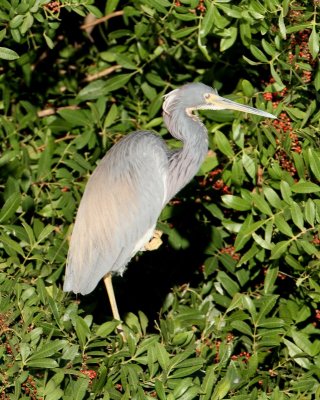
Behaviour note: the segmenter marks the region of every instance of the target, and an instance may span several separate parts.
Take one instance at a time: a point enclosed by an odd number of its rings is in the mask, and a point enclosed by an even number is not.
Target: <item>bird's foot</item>
[[[161,245],[162,243],[161,237],[163,233],[163,232],[159,230],[155,230],[151,239],[148,243],[144,245],[144,250],[149,251],[157,250]]]

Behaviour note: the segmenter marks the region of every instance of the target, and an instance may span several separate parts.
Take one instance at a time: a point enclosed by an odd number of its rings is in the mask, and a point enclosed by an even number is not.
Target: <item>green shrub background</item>
[[[0,5],[0,144],[1,148],[0,167],[0,398],[44,400],[118,399],[201,400],[238,399],[320,399],[320,250],[320,210],[319,91],[320,87],[319,46],[319,1],[243,0],[179,0],[83,1],[1,0]],[[209,130],[210,151],[196,178],[163,210],[158,226],[164,233],[160,250],[136,255],[123,278],[115,278],[115,289],[127,339],[125,343],[117,332],[102,285],[91,295],[84,297],[62,293],[62,287],[69,237],[77,208],[88,177],[106,151],[125,134],[138,129],[154,129],[172,146],[178,145],[167,132],[161,117],[162,96],[170,90],[192,81],[200,81],[218,89],[220,94],[276,114],[279,118],[273,121],[229,111],[201,112],[201,117]]]

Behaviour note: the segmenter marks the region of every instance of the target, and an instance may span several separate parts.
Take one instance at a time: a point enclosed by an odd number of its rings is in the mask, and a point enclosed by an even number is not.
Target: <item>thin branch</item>
[[[67,106],[55,108],[48,108],[37,112],[37,116],[40,118],[50,116],[56,114],[58,111],[67,109],[71,110],[75,110],[80,108],[81,107],[74,105],[70,105],[72,106]]]
[[[81,29],[86,30],[89,28],[104,22],[114,17],[121,16],[124,14],[124,11],[122,10],[118,11],[116,11],[107,15],[84,24],[80,27]]]
[[[116,70],[121,68],[121,65],[117,65],[119,64],[112,66],[105,69],[94,74],[90,75],[87,76],[84,80],[85,82],[89,82],[93,81],[102,77],[110,74]]]

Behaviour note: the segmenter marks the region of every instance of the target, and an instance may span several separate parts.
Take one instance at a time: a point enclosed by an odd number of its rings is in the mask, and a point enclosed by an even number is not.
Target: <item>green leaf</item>
[[[283,39],[285,40],[286,38],[286,27],[284,21],[284,16],[283,9],[281,9],[281,11],[278,22],[279,28],[280,33]]]
[[[26,35],[25,34],[32,26],[34,22],[34,18],[30,12],[24,16],[24,18],[23,22],[20,27],[20,31],[22,35]]]
[[[304,214],[307,221],[311,226],[314,226],[315,223],[316,211],[315,205],[313,201],[309,198],[306,203],[305,206]]]
[[[283,339],[284,344],[288,347],[289,354],[297,364],[306,369],[310,369],[311,365],[311,363],[308,358],[303,357],[303,351],[296,345],[290,341],[286,339]]]
[[[83,400],[86,394],[90,381],[87,377],[78,376],[78,378],[76,382],[74,384],[72,390],[72,400]]]
[[[253,319],[257,318],[256,317],[256,310],[255,305],[252,299],[247,295],[243,295],[242,298],[243,308],[247,309],[250,313]]]
[[[203,382],[201,387],[201,391],[200,400],[210,400],[212,394],[213,388],[216,382],[218,377],[216,373],[215,372],[215,367],[216,366],[212,365],[207,367],[205,378],[204,376]]]
[[[261,64],[262,63],[258,62],[252,60],[245,56],[242,56],[242,57],[249,65],[256,66]]]
[[[20,14],[18,14],[14,16],[10,21],[10,27],[11,29],[15,29],[19,27],[23,22],[24,18],[24,15]]]
[[[218,166],[219,164],[216,154],[215,154],[212,152],[211,154],[210,151],[203,163],[200,170],[200,175],[204,175]]]
[[[43,344],[41,348],[33,352],[33,353],[29,358],[29,360],[44,359],[53,355],[59,351],[65,346],[67,342],[64,340],[55,340],[55,341]]]
[[[57,368],[59,366],[56,360],[55,360],[51,358],[39,358],[30,360],[27,363],[28,366],[32,368],[49,369],[53,368]]]
[[[253,333],[251,328],[248,324],[243,321],[237,320],[233,321],[231,323],[232,328],[233,328],[246,335],[251,337],[252,335],[253,337]]]
[[[243,255],[239,261],[237,265],[239,267],[244,264],[245,264],[253,259],[255,255],[259,252],[259,248],[255,245],[251,245],[253,246],[245,253]],[[256,241],[255,236],[259,236],[254,233],[252,233],[252,236]],[[269,248],[271,246],[267,246],[269,250]],[[257,242],[259,245],[261,244]],[[261,246],[264,248],[266,247]]]
[[[262,213],[268,215],[268,216],[272,216],[273,214],[268,204],[262,196],[263,195],[261,195],[257,193],[253,193],[252,195],[253,201],[254,206]]]
[[[277,302],[279,298],[279,296],[277,295],[267,295],[263,297],[262,297],[260,301],[260,305],[258,317],[256,324],[259,326],[260,321],[264,320],[264,319],[269,312],[273,309]]]
[[[246,211],[251,209],[252,207],[251,203],[249,201],[237,196],[229,195],[222,195],[221,198],[224,204],[230,208],[240,211]]]
[[[304,230],[304,220],[303,213],[299,205],[295,202],[293,202],[290,208],[292,219],[293,223],[301,230]]]
[[[277,279],[279,271],[279,270],[278,266],[270,266],[267,270],[265,276],[264,289],[264,293],[267,294],[272,294],[275,288],[275,283]]]
[[[308,241],[299,239],[298,242],[298,243],[303,251],[310,255],[317,256],[319,256],[319,248],[318,248],[310,242]]]
[[[119,2],[119,0],[108,0],[105,5],[105,11],[106,15],[109,14],[110,14],[116,10]]]
[[[318,66],[315,72],[314,81],[314,86],[316,90],[320,90],[320,64],[318,64]]]
[[[235,27],[230,26],[226,31],[226,32],[228,35],[222,38],[220,42],[220,52],[223,52],[233,46],[236,41],[238,34],[238,29]]]
[[[320,157],[319,152],[316,152],[315,149],[311,148],[308,148],[308,156],[311,170],[318,181],[320,182]]]
[[[56,228],[55,227],[51,225],[46,225],[48,226],[45,226],[43,230],[42,230],[37,238],[37,242],[39,243],[46,239]]]
[[[254,57],[258,60],[265,63],[268,63],[268,60],[264,53],[257,47],[253,45],[250,45],[250,50]]]
[[[187,36],[189,36],[198,29],[196,28],[198,27],[187,27],[177,30],[177,31],[172,33],[172,38],[177,39],[181,39]]]
[[[108,93],[116,90],[125,86],[129,81],[133,75],[133,73],[128,73],[130,74],[120,74],[111,78],[106,81],[106,93]]]
[[[23,257],[25,256],[24,253],[23,248],[15,241],[10,238],[4,234],[3,233],[0,237],[0,242],[5,246],[7,246],[15,252],[23,256]]]
[[[315,59],[316,59],[318,55],[319,51],[319,36],[316,30],[316,26],[314,23],[311,34],[309,37],[308,45],[309,47],[310,52],[314,60]]]
[[[159,400],[167,400],[167,398],[165,393],[165,389],[163,384],[160,380],[156,379],[155,382],[155,389]]]
[[[88,126],[92,125],[93,122],[89,117],[87,110],[75,110],[65,109],[63,110],[59,110],[58,113],[64,119],[70,123],[72,127],[79,126]]]
[[[274,79],[279,86],[278,90],[280,91],[281,90],[285,88],[285,86],[282,81],[279,74],[276,71],[273,64],[270,64],[270,68],[271,74]]]
[[[122,66],[123,68],[135,70],[137,69],[137,66],[134,61],[127,56],[123,54],[117,54],[116,56],[116,60],[118,64]]]
[[[185,394],[186,394],[190,387],[194,386],[190,377],[188,378],[182,379],[178,381],[177,386],[176,384],[172,393],[174,399],[179,399],[183,398]]]
[[[286,252],[288,247],[290,243],[290,241],[280,241],[272,248],[271,255],[270,259],[274,260],[279,258]]]
[[[319,192],[320,190],[320,186],[315,184],[316,183],[309,182],[305,182],[299,181],[299,182],[292,185],[291,190],[296,193],[312,193]]]
[[[222,271],[220,271],[217,276],[217,279],[228,293],[232,297],[241,290],[238,284],[224,272]]]
[[[283,216],[280,214],[274,216],[274,222],[276,226],[279,230],[282,233],[290,237],[293,237],[294,235],[292,230],[289,224],[285,221]]]
[[[105,119],[104,124],[104,129],[105,129],[111,126],[115,121],[118,115],[118,109],[116,105],[117,104],[112,104]]]
[[[220,400],[225,398],[229,391],[231,386],[231,383],[227,376],[226,376],[222,379],[221,379],[215,387],[214,393],[213,394],[211,398],[211,400]]]
[[[241,83],[242,89],[244,93],[244,95],[248,97],[252,97],[254,95],[255,91],[254,87],[252,85],[247,79],[243,79]]]
[[[285,322],[283,319],[275,317],[270,317],[266,319],[262,319],[262,321],[259,321],[259,327],[262,328],[270,330],[277,329],[279,329],[285,326]],[[260,333],[262,334],[261,330]],[[268,335],[268,334],[269,333],[265,334]],[[271,334],[271,331],[270,332]]]
[[[268,202],[275,208],[279,210],[281,210],[283,207],[283,203],[278,195],[272,188],[268,187],[264,187],[263,190],[263,192]]]
[[[272,43],[267,42],[266,39],[263,38],[261,42],[263,48],[266,53],[272,57],[274,57],[276,53],[276,50]]]
[[[173,379],[178,379],[190,376],[201,369],[203,367],[204,361],[203,359],[198,358],[196,359],[188,360],[191,361],[191,365],[185,366],[186,367],[180,366],[174,370],[175,371],[169,375]]]
[[[91,82],[86,86],[79,92],[77,97],[78,101],[83,101],[97,99],[105,95],[107,91],[106,87],[107,85],[106,81],[102,80],[98,80]]]
[[[243,18],[240,24],[240,30],[239,28],[241,40],[246,48],[248,48],[250,45],[252,40],[251,27],[249,23],[243,21],[245,20]],[[261,64],[259,63],[255,63],[251,64],[250,60],[246,59],[246,58],[247,57],[243,56],[249,64],[254,65]]]
[[[263,220],[252,223],[247,223],[243,224],[238,234],[236,239],[235,244],[236,251],[239,251],[249,239],[251,237],[252,233],[259,229],[261,227],[267,222]]]
[[[200,28],[199,33],[202,38],[206,37],[210,32],[215,21],[214,20],[213,15],[215,6],[214,3],[209,3],[204,18],[202,19]]]
[[[4,223],[8,221],[14,215],[21,203],[22,198],[19,192],[15,192],[17,193],[12,193],[8,198],[2,208],[0,212],[0,223]]]
[[[106,337],[116,329],[119,324],[118,321],[112,320],[114,321],[108,321],[99,326],[96,332],[95,333],[97,336]]]
[[[20,57],[15,51],[8,48],[2,47],[0,47],[0,59],[2,59],[10,61],[18,59]]]
[[[50,48],[48,49],[53,49],[55,45],[52,39],[44,32],[43,31],[43,36],[46,42],[48,47]]]
[[[157,343],[156,342],[155,347],[157,358],[161,367],[164,371],[167,371],[168,367],[169,367],[170,361],[169,355],[164,346],[159,343]]]
[[[214,139],[217,146],[220,151],[228,157],[231,158],[235,155],[234,154],[233,150],[229,141],[226,137],[221,131],[217,130],[215,133]]]
[[[243,153],[242,158],[242,163],[244,168],[250,177],[254,180],[256,179],[257,171],[257,166],[255,161],[249,156],[245,153]]]
[[[312,343],[308,338],[308,336],[306,333],[293,330],[292,335],[294,342],[301,350],[311,357],[313,357],[317,354],[314,353],[314,347]]]
[[[293,202],[292,198],[292,194],[291,189],[289,185],[286,181],[281,181],[280,184],[280,188],[282,196],[282,197],[287,204],[291,205]]]
[[[46,140],[44,144],[44,149],[41,154],[38,165],[37,172],[37,180],[40,181],[45,180],[50,178],[52,171],[51,167],[52,163],[52,158],[55,146],[53,137],[49,134],[48,134],[46,138]]]
[[[75,325],[75,328],[79,342],[81,347],[84,348],[85,345],[90,336],[91,335],[90,330],[87,324],[83,318],[77,315],[73,316],[72,315],[72,320]]]

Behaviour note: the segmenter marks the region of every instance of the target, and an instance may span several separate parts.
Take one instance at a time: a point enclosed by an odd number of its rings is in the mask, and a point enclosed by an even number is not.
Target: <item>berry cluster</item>
[[[204,0],[200,0],[198,5],[196,9],[200,11],[201,15],[202,14],[206,11],[206,8],[204,4]]]
[[[213,343],[215,344],[216,352],[216,353],[214,361],[215,363],[219,363],[220,359],[219,351],[221,343],[222,343],[221,340],[217,340]]]
[[[97,376],[97,372],[93,370],[91,370],[81,369],[80,372],[81,373],[87,376],[90,380],[90,384],[92,383],[93,379],[95,379]]]
[[[276,153],[275,154],[275,159],[278,160],[279,164],[283,170],[286,170],[292,177],[296,176],[297,171],[295,166],[292,160],[290,160],[286,152],[282,149],[278,149]]]
[[[29,375],[26,381],[21,385],[24,392],[31,400],[43,400],[43,398],[37,396],[37,390],[36,383],[31,375]]]
[[[298,137],[294,132],[291,119],[286,112],[281,112],[277,119],[273,120],[272,124],[279,136],[276,138],[276,142],[279,147],[275,154],[275,159],[277,159],[282,169],[283,169],[289,172],[291,176],[295,176],[297,172],[294,163],[290,159],[287,153],[283,148],[283,143],[287,138],[289,136],[291,143],[291,151],[295,152],[300,154],[302,150]],[[262,95],[267,101],[271,101],[273,108],[277,108],[281,100],[285,97],[287,92],[287,88],[285,88],[281,91],[277,92],[267,92]],[[267,85],[274,83],[274,79],[272,78],[267,82],[262,82]]]
[[[320,323],[320,309],[316,309],[315,311],[314,322],[311,324],[315,327],[319,327]]]
[[[206,10],[206,8],[204,4],[204,0],[199,0],[198,5],[195,9],[191,9],[189,10],[193,13],[197,13],[195,12],[200,11],[201,14],[204,14]],[[175,2],[175,7],[179,7],[181,6],[181,2],[178,0],[176,1]]]
[[[231,194],[230,187],[226,185],[221,176],[222,170],[223,169],[218,168],[216,169],[211,171],[206,178],[202,179],[199,183],[201,187],[207,187],[209,184],[214,190],[219,191],[223,194]]]
[[[220,358],[219,351],[222,341],[219,339],[218,339],[214,341],[214,345],[216,352],[214,360],[215,363],[219,363],[220,362]],[[234,339],[234,335],[232,333],[228,333],[226,337],[226,343],[232,343]],[[213,347],[213,345],[211,341],[210,340],[209,346],[207,341],[207,343],[208,347],[212,349]]]
[[[320,234],[315,234],[313,237],[312,243],[319,246],[320,244]]]
[[[295,34],[291,34],[290,39],[290,49],[288,53],[288,62],[295,67],[296,72],[300,72],[301,68],[297,62],[308,64],[312,67],[316,66],[315,65],[315,60],[313,60],[312,56],[309,50],[308,41],[311,33],[310,29],[300,31]],[[303,82],[308,83],[312,80],[312,74],[311,70],[302,69],[302,78]]]
[[[245,363],[247,363],[251,356],[251,354],[247,352],[243,351],[245,352],[242,352],[237,355],[232,355],[231,358],[233,361],[241,361]]]
[[[9,315],[8,313],[1,313],[0,316],[0,333],[2,333],[8,330],[9,328],[8,324],[7,323],[7,322]]]
[[[236,253],[235,248],[234,246],[228,245],[220,250],[220,253],[223,254],[227,254],[231,256],[234,260],[239,261],[240,259],[240,254],[238,253]]]
[[[284,98],[287,93],[287,88],[285,87],[284,89],[278,92],[265,92],[263,95],[263,96],[266,101],[271,101],[272,103],[273,108],[277,108],[278,105],[281,99],[282,100]],[[270,84],[270,85],[274,83],[275,83],[275,79],[271,77],[268,82],[262,80],[262,83],[266,86]]]
[[[279,133],[288,132],[292,133],[293,129],[292,124],[292,122],[288,115],[284,112],[282,112],[278,117],[278,119],[276,119],[273,121],[273,125],[275,126],[277,132]]]
[[[58,13],[60,11],[61,5],[60,1],[53,1],[49,2],[50,3],[44,5],[44,7],[48,10],[53,13]]]

